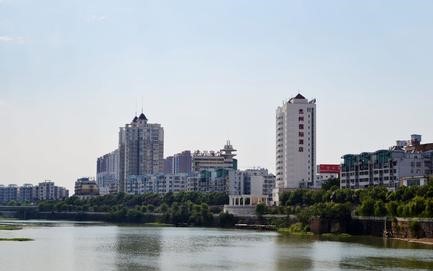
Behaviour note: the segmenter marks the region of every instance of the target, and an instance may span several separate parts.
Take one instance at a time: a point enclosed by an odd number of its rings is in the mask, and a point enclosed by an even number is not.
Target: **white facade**
[[[288,188],[311,187],[314,183],[316,172],[316,100],[309,101],[299,94],[296,97],[292,98],[277,109],[276,114],[276,176],[277,192]]]
[[[160,124],[148,124],[147,119],[143,113],[139,117],[135,117],[132,122],[124,127],[120,127],[119,138],[119,191],[124,192],[127,179],[131,176],[139,176],[149,174],[155,174],[162,173],[164,168],[164,131]]]
[[[188,174],[157,174],[154,175],[130,176],[127,181],[126,189],[126,193],[131,194],[158,193],[163,194],[173,192],[187,191]]]
[[[119,174],[119,150],[117,149],[110,153],[106,154],[101,157],[97,158],[97,172],[96,179],[98,186],[104,194],[112,192],[118,192]]]
[[[402,177],[400,180],[400,186],[408,186],[406,187],[413,186],[423,186],[428,184],[429,182],[429,177],[423,176],[416,176],[412,177]]]
[[[128,177],[125,188],[125,192],[129,194],[158,193],[163,194],[170,192],[190,191],[201,192],[221,192],[231,194],[235,193],[238,195],[238,187],[235,183],[235,170],[219,169],[210,169],[208,170],[204,170],[199,173],[195,173],[193,176],[184,173],[180,174],[161,174],[137,175],[132,175]]]
[[[11,184],[7,186],[0,185],[0,203],[4,203],[12,200],[16,201],[25,202],[33,202],[41,200],[59,200],[68,198],[69,192],[66,188],[62,187],[55,186],[53,181],[44,181],[34,186],[31,184],[25,184],[22,186],[18,186],[14,184]]]
[[[237,191],[240,193],[236,194],[229,194],[232,195],[245,195],[264,196],[268,197],[268,202],[272,201],[272,192],[275,187],[275,175],[269,173],[267,169],[258,168],[260,169],[256,169],[238,170],[236,173],[236,177],[235,182],[239,187]]]
[[[354,189],[365,188],[375,185],[382,185],[390,189],[394,189],[398,187],[402,178],[422,176],[428,176],[431,172],[433,153],[429,152],[420,153],[406,152],[402,150],[380,150],[375,152],[369,153],[365,152],[357,155],[348,154],[344,156],[341,171],[341,177],[340,184],[341,188],[350,188]]]
[[[339,173],[317,173],[316,178],[314,185],[314,188],[319,189],[321,188],[323,183],[331,179],[338,179],[339,177]]]
[[[57,200],[64,199],[69,197],[69,192],[66,188],[62,187],[55,186],[54,182],[48,180],[38,184],[37,191],[38,196],[37,200]]]
[[[41,200],[55,200],[55,187],[54,182],[49,181],[45,181],[38,184],[38,199]]]
[[[192,170],[195,172],[199,172],[206,169],[218,169],[222,168],[227,169],[237,169],[237,161],[238,160],[234,159],[236,150],[232,146],[229,141],[228,141],[224,148],[218,152],[212,151],[207,152],[207,151],[202,152],[198,151],[194,151],[192,158]]]

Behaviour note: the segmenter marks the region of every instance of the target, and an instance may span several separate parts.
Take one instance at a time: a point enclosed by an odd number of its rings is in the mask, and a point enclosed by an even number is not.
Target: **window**
[[[298,121],[304,121],[304,117],[302,116],[301,115],[298,119],[300,120]]]
[[[303,139],[299,139],[299,144],[302,145],[304,144],[304,140]]]
[[[299,124],[299,129],[302,129],[300,130],[304,129],[304,125],[303,124]]]
[[[303,152],[303,147],[299,147],[299,152]]]
[[[304,114],[304,113],[303,109],[299,109],[299,114]]]
[[[299,137],[304,137],[304,132],[299,132]]]

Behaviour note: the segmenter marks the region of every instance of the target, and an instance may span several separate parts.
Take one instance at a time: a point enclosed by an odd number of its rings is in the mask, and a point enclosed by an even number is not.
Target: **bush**
[[[236,222],[235,216],[226,212],[221,212],[219,216],[219,226],[222,227],[231,227],[235,226]]]
[[[266,205],[262,203],[261,203],[257,205],[256,204],[256,208],[255,211],[256,215],[260,217],[264,215],[266,213],[267,209]]]

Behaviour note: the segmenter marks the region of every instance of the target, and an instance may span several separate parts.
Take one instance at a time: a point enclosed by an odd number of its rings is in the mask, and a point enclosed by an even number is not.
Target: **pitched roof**
[[[294,100],[295,99],[306,99],[304,96],[299,93],[295,96]]]
[[[140,120],[146,120],[147,122],[147,118],[146,117],[142,112],[139,117]]]

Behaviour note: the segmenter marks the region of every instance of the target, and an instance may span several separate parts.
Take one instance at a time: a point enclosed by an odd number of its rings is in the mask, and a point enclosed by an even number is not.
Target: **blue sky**
[[[290,1],[126,1],[0,0],[0,184],[37,182],[48,178],[71,188],[77,176],[95,176],[95,158],[116,148],[118,128],[131,120],[136,110],[140,111],[142,98],[145,113],[151,122],[161,123],[165,128],[165,155],[188,149],[220,149],[228,138],[237,149],[240,168],[263,166],[274,172],[275,110],[284,100],[300,92],[309,98],[318,98],[318,163],[339,163],[341,155],[388,147],[397,139],[407,139],[411,133],[422,133],[425,141],[433,142],[433,78],[432,74],[433,52],[433,1]]]

